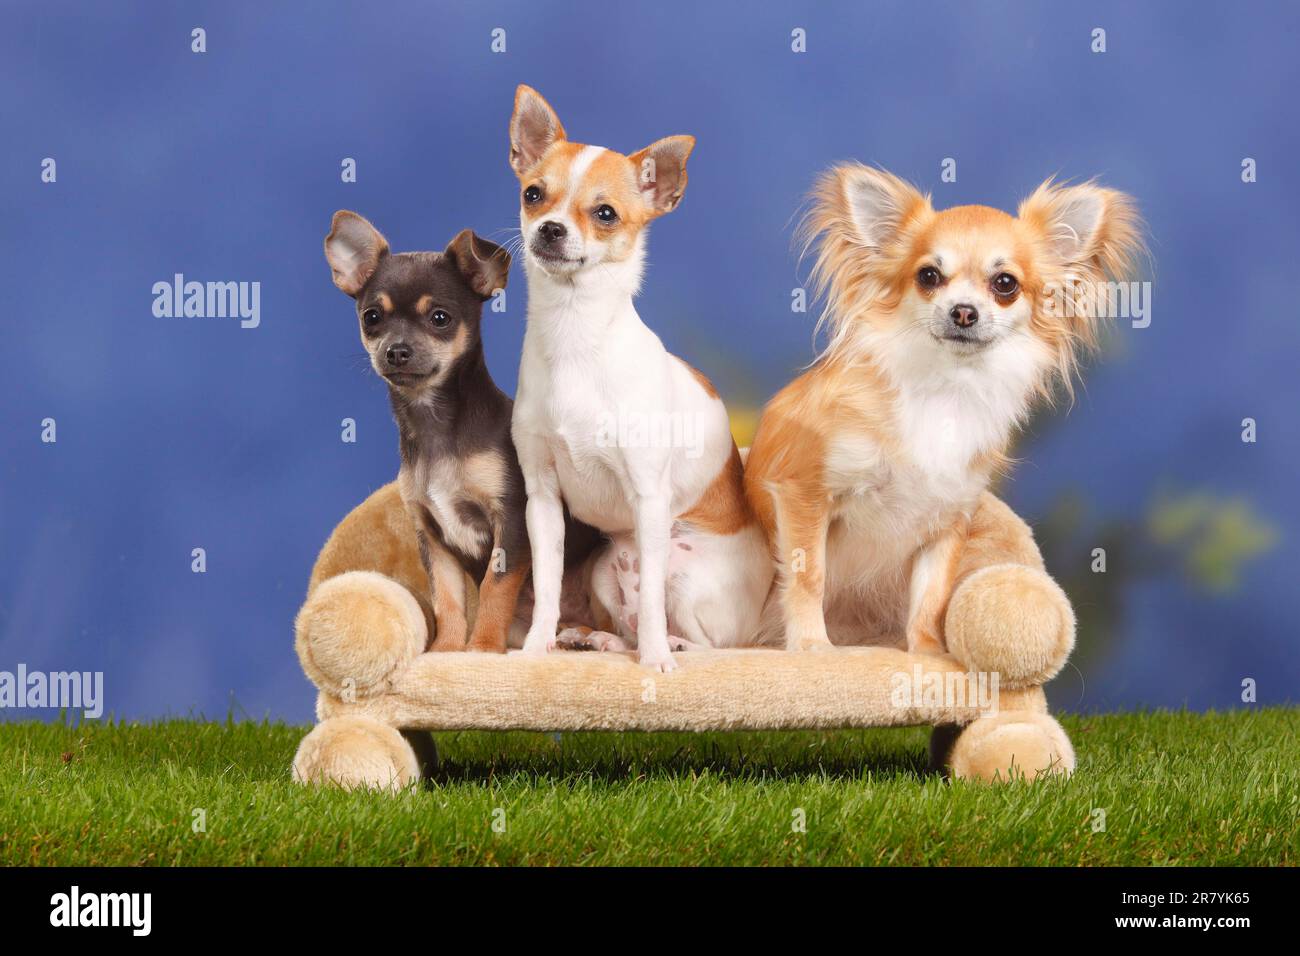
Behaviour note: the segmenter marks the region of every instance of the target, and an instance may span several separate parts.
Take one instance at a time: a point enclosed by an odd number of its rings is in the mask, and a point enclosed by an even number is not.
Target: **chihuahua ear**
[[[680,202],[688,180],[686,169],[687,160],[695,145],[694,136],[678,135],[664,138],[633,154],[629,158],[636,168],[637,182],[647,203],[656,216],[672,211]]]
[[[896,238],[906,223],[922,211],[930,208],[929,198],[918,191],[913,185],[885,171],[853,163],[837,166],[834,172],[853,234],[863,245],[877,249]]]
[[[505,249],[476,235],[469,229],[464,229],[446,247],[445,254],[452,259],[460,273],[475,293],[485,300],[490,298],[498,291],[506,287],[512,258]]]
[[[566,139],[565,131],[556,113],[539,93],[531,87],[520,84],[516,91],[514,109],[510,123],[510,165],[520,177],[538,163],[552,144]]]
[[[1116,279],[1127,278],[1142,248],[1141,221],[1132,198],[1121,192],[1098,186],[1090,182],[1075,186],[1059,185],[1048,179],[1019,207],[1018,217],[1039,230],[1049,248],[1064,265],[1090,269]]]
[[[340,210],[333,217],[331,230],[324,243],[325,253],[336,286],[350,296],[356,297],[389,250],[387,240],[365,219],[352,211]]]

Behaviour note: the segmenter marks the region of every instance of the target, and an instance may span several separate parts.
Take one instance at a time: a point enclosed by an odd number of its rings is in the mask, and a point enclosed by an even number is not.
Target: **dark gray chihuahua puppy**
[[[512,402],[493,382],[486,365],[480,333],[482,304],[506,286],[511,259],[505,250],[465,229],[441,252],[390,253],[387,241],[366,219],[348,210],[335,213],[324,250],[336,285],[355,300],[361,336],[375,371],[386,381],[398,429],[401,463],[398,479],[400,493],[415,526],[421,558],[429,578],[436,628],[432,649],[500,652],[522,640],[531,607],[530,550],[526,527],[524,483],[510,433]],[[596,531],[569,518],[566,529],[566,568],[583,563],[600,539]],[[465,572],[480,583],[478,609],[472,634],[467,634]],[[571,621],[585,625],[585,585],[576,579],[571,591]]]

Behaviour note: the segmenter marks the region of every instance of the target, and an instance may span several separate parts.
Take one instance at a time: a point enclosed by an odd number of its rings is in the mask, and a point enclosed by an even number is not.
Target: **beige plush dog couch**
[[[987,494],[979,507],[945,622],[948,657],[921,656],[886,647],[839,648],[802,654],[761,648],[678,653],[677,671],[651,675],[626,654],[557,652],[543,658],[465,653],[426,653],[434,620],[411,526],[394,483],[373,493],[336,528],[318,557],[296,626],[296,649],[305,672],[318,688],[317,726],[303,739],[293,763],[294,778],[303,782],[400,789],[428,774],[437,756],[426,731],[469,729],[555,731],[714,731],[748,729],[814,729],[932,725],[931,760],[956,777],[989,780],[1072,772],[1075,761],[1069,739],[1047,711],[1042,684],[1060,672],[1074,644],[1074,617],[1066,596],[1047,573],[1028,527],[1003,502]]]

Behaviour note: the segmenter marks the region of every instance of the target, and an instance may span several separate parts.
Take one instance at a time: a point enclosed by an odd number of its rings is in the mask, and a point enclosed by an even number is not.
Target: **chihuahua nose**
[[[397,368],[403,366],[408,363],[412,356],[412,349],[407,345],[403,343],[399,343],[388,347],[386,351],[386,356],[387,362],[390,367]]]
[[[543,239],[548,243],[552,243],[564,238],[567,234],[567,228],[562,224],[555,221],[545,221],[539,226],[539,231]]]
[[[952,307],[949,312],[949,316],[957,326],[964,329],[969,328],[977,323],[979,316],[977,309],[973,305],[967,304],[957,304]]]

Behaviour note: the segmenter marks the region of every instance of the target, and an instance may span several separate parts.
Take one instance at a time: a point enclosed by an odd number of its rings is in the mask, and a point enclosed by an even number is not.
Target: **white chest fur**
[[[857,433],[842,434],[834,440],[827,454],[827,478],[834,501],[828,549],[828,588],[857,590],[883,586],[895,591],[902,583],[913,555],[961,515],[971,513],[988,482],[991,456],[1002,452],[1024,407],[1024,397],[977,387],[988,382],[977,378],[943,377],[898,390],[891,409],[897,437],[886,449],[875,436]]]
[[[666,498],[674,516],[688,509],[719,472],[732,448],[725,407],[702,387],[686,366],[669,355],[659,338],[641,321],[625,288],[560,298],[544,281],[530,280],[530,309],[513,428],[522,461],[530,456],[528,435],[546,449],[547,464],[553,466],[562,496],[574,516],[608,533],[632,530],[637,500],[649,496]]]
[[[449,457],[418,465],[409,476],[409,489],[428,510],[436,522],[446,542],[454,548],[474,558],[484,558],[492,547],[492,533],[485,519],[492,515],[503,491],[505,477],[504,466],[498,453],[489,451],[463,459]]]

